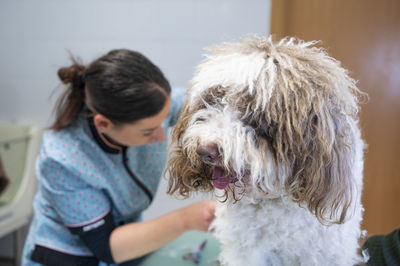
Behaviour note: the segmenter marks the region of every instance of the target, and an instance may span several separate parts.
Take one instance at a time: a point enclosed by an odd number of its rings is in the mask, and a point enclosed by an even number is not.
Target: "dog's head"
[[[358,91],[354,80],[349,77],[338,61],[328,56],[322,49],[315,47],[315,42],[306,43],[292,39],[284,39],[275,44],[269,39],[256,37],[236,43],[228,43],[208,49],[212,52],[199,66],[188,91],[188,97],[179,120],[172,132],[173,136],[171,152],[166,171],[169,175],[169,192],[187,196],[193,191],[212,191],[216,188],[225,191],[226,199],[235,201],[244,197],[257,201],[261,199],[287,196],[292,200],[306,206],[322,222],[342,223],[351,204],[354,187],[353,175],[358,107],[356,95]]]

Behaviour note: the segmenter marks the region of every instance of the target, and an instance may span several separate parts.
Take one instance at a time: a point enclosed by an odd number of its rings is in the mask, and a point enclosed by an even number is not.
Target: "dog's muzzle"
[[[211,167],[213,167],[212,181],[214,186],[218,189],[224,189],[237,178],[230,173],[230,172],[225,170],[225,168],[221,166],[221,160],[219,150],[217,145],[213,143],[203,145],[199,145],[196,150],[196,152],[200,157],[202,161]]]
[[[217,145],[212,143],[212,144],[199,145],[196,150],[196,153],[199,155],[203,162],[211,164],[215,164],[218,161],[219,157],[219,152],[218,147]]]

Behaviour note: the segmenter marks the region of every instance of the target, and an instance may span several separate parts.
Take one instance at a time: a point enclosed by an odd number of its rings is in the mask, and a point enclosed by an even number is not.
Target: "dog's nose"
[[[216,144],[212,143],[211,144],[199,145],[196,150],[196,152],[201,158],[204,162],[213,162],[218,158],[219,154],[218,147]]]

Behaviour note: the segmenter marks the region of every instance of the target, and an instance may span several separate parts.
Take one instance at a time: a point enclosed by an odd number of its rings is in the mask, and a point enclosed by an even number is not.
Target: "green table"
[[[185,233],[167,245],[148,256],[139,266],[195,266],[197,265],[202,266],[218,266],[219,264],[217,260],[220,250],[220,243],[212,234],[198,231],[190,231]],[[207,242],[201,253],[201,262],[197,264],[191,260],[184,260],[183,258],[186,254],[197,251],[205,239]]]

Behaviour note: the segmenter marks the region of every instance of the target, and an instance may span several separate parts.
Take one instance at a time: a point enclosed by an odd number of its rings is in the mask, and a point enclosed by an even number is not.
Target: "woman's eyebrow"
[[[142,129],[139,131],[144,132],[151,132],[157,129],[158,128],[150,128],[148,129]]]

